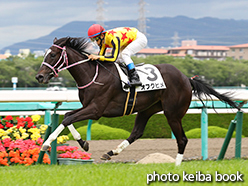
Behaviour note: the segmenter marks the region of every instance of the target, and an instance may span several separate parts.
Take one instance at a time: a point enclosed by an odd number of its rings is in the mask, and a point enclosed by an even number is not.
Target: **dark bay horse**
[[[48,83],[53,76],[58,76],[59,71],[67,69],[75,80],[78,86],[79,94],[79,98],[83,106],[82,108],[66,113],[63,121],[44,143],[41,150],[48,150],[52,141],[55,140],[64,128],[68,127],[73,136],[79,143],[83,149],[87,151],[89,147],[88,142],[84,141],[74,127],[72,123],[88,119],[97,120],[101,117],[115,117],[122,116],[127,95],[122,89],[120,79],[118,79],[118,73],[113,63],[102,63],[105,67],[98,65],[98,61],[89,61],[87,57],[89,53],[85,52],[88,46],[88,41],[84,38],[73,38],[67,37],[57,40],[55,37],[54,43],[45,54],[43,62],[36,77],[39,83]],[[125,140],[115,149],[108,152],[101,157],[103,159],[110,159],[112,155],[117,155],[129,145],[142,136],[144,130],[148,120],[153,115],[158,112],[163,111],[176,138],[178,147],[178,154],[176,158],[176,165],[180,165],[182,160],[184,151],[188,140],[183,130],[181,121],[188,109],[192,98],[192,91],[200,100],[202,96],[208,96],[212,95],[235,108],[239,109],[236,103],[231,100],[229,96],[217,92],[210,86],[201,80],[188,78],[172,65],[168,64],[155,65],[161,73],[167,88],[165,89],[138,93],[133,113],[137,113],[135,124],[130,136]]]

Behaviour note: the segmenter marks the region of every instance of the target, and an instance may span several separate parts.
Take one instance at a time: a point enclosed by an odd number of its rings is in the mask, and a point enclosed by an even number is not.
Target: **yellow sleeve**
[[[105,45],[101,45],[103,46],[101,47],[99,52],[98,55],[103,56],[104,56],[106,49]]]
[[[104,61],[115,62],[116,61],[120,51],[120,41],[119,37],[115,37],[111,42],[112,46],[113,46],[112,50],[111,55],[107,56],[100,56],[100,60],[99,58],[100,61]]]

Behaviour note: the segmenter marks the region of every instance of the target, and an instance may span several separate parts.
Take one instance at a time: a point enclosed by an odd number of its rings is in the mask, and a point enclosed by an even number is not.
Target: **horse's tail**
[[[229,98],[228,93],[226,93],[222,94],[214,90],[209,84],[202,80],[198,78],[194,78],[194,79],[189,78],[193,91],[193,94],[204,104],[202,100],[202,95],[205,95],[207,98],[207,96],[211,98],[210,95],[214,95],[216,97],[221,101],[230,105],[231,107],[236,108],[239,110],[240,110],[240,108],[236,102],[232,101],[230,97]]]

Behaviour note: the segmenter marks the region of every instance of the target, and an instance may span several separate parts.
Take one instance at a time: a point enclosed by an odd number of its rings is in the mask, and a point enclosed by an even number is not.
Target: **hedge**
[[[171,130],[165,117],[163,114],[157,114],[152,116],[148,122],[143,135],[142,138],[170,138],[171,136]],[[112,118],[106,118],[102,117],[97,121],[93,121],[93,123],[97,122],[101,124],[115,128],[118,128],[123,129],[129,132],[131,132],[134,125],[134,123],[136,115],[134,113],[134,115]],[[208,125],[211,126],[217,126],[223,128],[228,129],[230,122],[235,118],[235,114],[208,114]],[[183,128],[185,132],[195,128],[200,128],[201,124],[201,115],[199,114],[186,114],[182,121]],[[244,113],[243,118],[243,130],[242,134],[245,136],[248,136],[248,126],[244,124],[248,123],[248,115]],[[75,123],[74,125],[76,128],[87,125],[88,121],[86,120],[87,121],[83,121]],[[70,130],[66,129],[61,133],[64,134],[68,134]],[[62,122],[63,116],[60,116],[60,123]]]
[[[122,129],[109,127],[109,126],[102,125],[98,123],[93,123],[91,127],[91,139],[94,140],[103,140],[120,139],[126,139],[129,137],[130,133]],[[82,137],[85,136],[86,136],[87,128],[87,126],[83,126],[78,128],[77,129],[79,133],[80,133]],[[72,135],[73,134],[69,134],[68,136],[70,140],[74,140],[74,139]]]
[[[208,129],[208,138],[225,138],[225,137],[227,133],[228,129],[220,128],[222,127],[213,126],[209,126]],[[201,138],[201,128],[194,128],[196,129],[192,129],[186,132],[187,139],[188,138]],[[236,132],[234,131],[232,135],[232,139],[233,138],[236,136]]]

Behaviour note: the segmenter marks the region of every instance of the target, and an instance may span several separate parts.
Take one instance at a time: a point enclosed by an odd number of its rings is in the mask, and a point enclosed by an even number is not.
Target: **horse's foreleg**
[[[89,149],[89,143],[86,141],[82,140],[81,136],[78,132],[73,125],[73,124],[69,125],[68,124],[68,128],[74,138],[79,144],[81,147],[82,148],[86,151],[90,150]]]
[[[71,131],[73,136],[77,139],[80,145],[84,150],[88,150],[89,147],[88,142],[82,140],[80,134],[79,134],[71,123],[78,122],[76,121],[81,121],[87,119],[98,119],[94,112],[94,107],[92,106],[88,106],[90,107],[78,109],[71,112],[65,115],[65,117],[61,124],[57,127],[55,131],[51,134],[50,135],[47,140],[43,143],[41,150],[46,152],[51,145],[51,142],[55,140],[62,131],[64,128],[68,126],[69,130]]]
[[[43,151],[47,151],[48,149],[51,145],[52,141],[54,141],[63,130],[66,127],[62,124],[60,124],[56,129],[43,144],[41,150]],[[74,127],[72,123],[71,125],[68,126],[68,128],[72,134],[75,140],[77,140],[81,147],[86,151],[90,150],[89,149],[89,145],[87,141],[83,141],[81,138],[81,136],[78,132]]]
[[[75,128],[73,124],[70,124],[67,126],[70,132],[74,138],[85,151],[88,151],[89,149],[89,144],[88,142],[81,139],[81,136]],[[66,118],[76,113],[77,112],[81,112],[79,111],[83,109],[81,108],[74,110],[66,113],[65,115],[65,119]]]
[[[41,148],[42,151],[47,151],[48,149],[51,145],[52,141],[54,141],[63,130],[65,127],[63,124],[60,124],[55,130],[52,134],[50,134],[48,138],[43,144]]]

